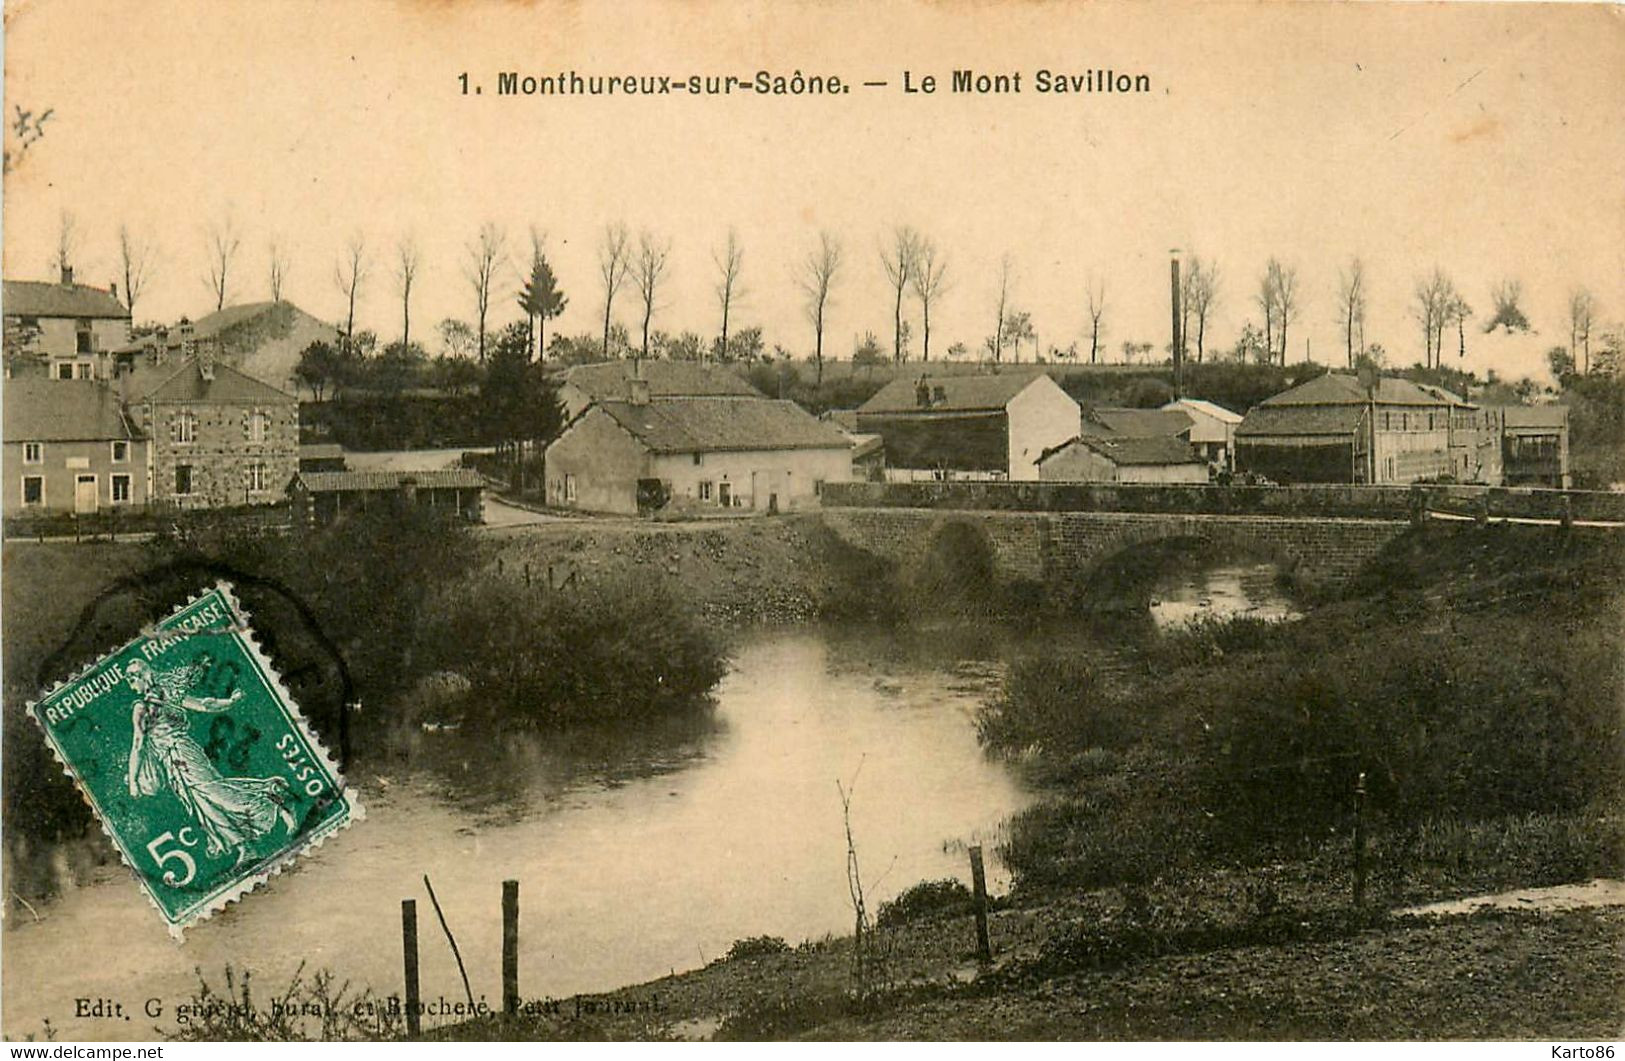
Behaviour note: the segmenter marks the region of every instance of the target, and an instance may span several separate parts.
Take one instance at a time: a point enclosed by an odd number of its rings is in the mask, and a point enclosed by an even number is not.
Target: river
[[[1018,652],[1055,650],[1054,633],[808,627],[742,633],[710,710],[651,730],[495,739],[464,732],[425,733],[353,773],[367,817],[175,944],[123,866],[101,867],[89,882],[29,910],[19,905],[4,937],[4,1029],[11,1039],[41,1032],[46,1020],[64,1039],[151,1037],[174,1028],[175,1007],[195,993],[199,968],[218,990],[226,964],[251,969],[261,998],[285,986],[301,962],[391,995],[401,984],[400,900],[417,900],[424,998],[461,999],[461,981],[421,879],[427,873],[463,953],[475,996],[500,1005],[500,896],[504,879],[520,881],[520,988],[524,998],[561,997],[644,981],[716,959],[738,938],[768,934],[793,942],[851,930],[839,781],[853,789],[851,824],[872,910],[918,880],[968,875],[966,844],[985,844],[994,893],[1009,885],[995,852],[1004,821],[1035,798],[1007,766],[984,757],[975,737],[974,712],[1001,681],[1003,660]],[[1165,609],[1186,600],[1193,615],[1278,605],[1273,581],[1248,568],[1226,568],[1185,577],[1156,591]],[[76,999],[108,999],[123,1006],[120,1018],[76,1017]],[[98,940],[94,964],[74,959],[83,940]],[[147,1000],[157,1000],[163,1016],[146,1017]]]

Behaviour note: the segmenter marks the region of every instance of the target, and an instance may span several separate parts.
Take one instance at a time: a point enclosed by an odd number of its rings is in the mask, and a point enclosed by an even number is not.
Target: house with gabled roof
[[[1235,430],[1237,468],[1283,484],[1325,482],[1395,484],[1457,475],[1459,471],[1452,447],[1452,415],[1465,407],[1450,398],[1398,377],[1379,377],[1368,386],[1352,375],[1332,371],[1264,400],[1247,413]]]
[[[39,375],[10,378],[0,390],[4,396],[3,514],[7,516],[71,513],[86,515],[104,511],[144,506],[148,499],[147,440],[125,412],[113,391],[100,381],[85,379],[57,381]]]
[[[1207,460],[1182,438],[1166,435],[1148,436],[1108,436],[1083,434],[1041,454],[1038,463],[1041,480],[1049,481],[1128,483],[1182,483],[1201,484],[1210,481]]]
[[[6,376],[42,375],[54,380],[108,379],[111,374],[110,353],[129,342],[131,311],[119,299],[115,285],[106,289],[75,283],[72,267],[64,267],[59,283],[7,280],[0,287],[0,310],[3,314]]]
[[[1046,374],[1012,372],[983,375],[952,375],[894,379],[857,410],[858,431],[882,436],[889,481],[947,480],[1038,480],[1037,458],[1046,450],[1080,434],[1080,406]]]
[[[654,400],[678,398],[727,397],[761,398],[765,396],[737,373],[725,367],[697,362],[630,358],[574,366],[560,374],[558,395],[567,421],[578,416],[594,401],[631,401],[638,398]]]
[[[212,346],[204,343],[193,357],[154,364],[139,364],[121,373],[117,385],[125,410],[149,442],[150,497],[154,501],[189,508],[278,503],[298,468],[299,436],[297,398],[214,358]]]
[[[784,511],[814,505],[820,484],[852,478],[852,441],[837,427],[812,416],[791,401],[756,397],[691,397],[656,399],[641,394],[632,399],[595,401],[571,421],[545,452],[547,502],[557,507],[626,514],[669,508],[699,513],[722,510]]]

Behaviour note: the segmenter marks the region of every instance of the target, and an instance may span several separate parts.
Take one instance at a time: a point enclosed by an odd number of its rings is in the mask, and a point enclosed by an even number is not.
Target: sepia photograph
[[[13,1057],[151,1059],[184,1042],[1047,1041],[1106,1043],[1511,1043],[1561,1059],[1611,1059],[1625,1021],[1625,8],[1613,3],[600,0],[5,0],[0,591],[0,1030]]]

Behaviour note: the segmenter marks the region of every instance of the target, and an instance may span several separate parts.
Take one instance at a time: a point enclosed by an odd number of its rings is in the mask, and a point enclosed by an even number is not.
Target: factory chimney
[[[1178,399],[1184,397],[1182,377],[1184,354],[1184,339],[1182,328],[1180,265],[1177,249],[1171,259],[1171,348],[1173,367],[1173,383],[1174,397]]]

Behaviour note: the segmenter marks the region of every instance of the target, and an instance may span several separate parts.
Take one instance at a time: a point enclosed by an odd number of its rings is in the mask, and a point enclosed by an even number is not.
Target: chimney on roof
[[[74,282],[74,270],[72,266],[68,264],[62,264],[60,271],[60,281],[63,286],[72,286]]]
[[[651,399],[650,385],[644,371],[641,359],[634,357],[632,361],[631,371],[627,381],[628,385],[628,397],[630,402],[635,405],[648,405]]]
[[[109,286],[109,291],[115,300],[118,300],[118,290],[117,281],[112,281]]]

